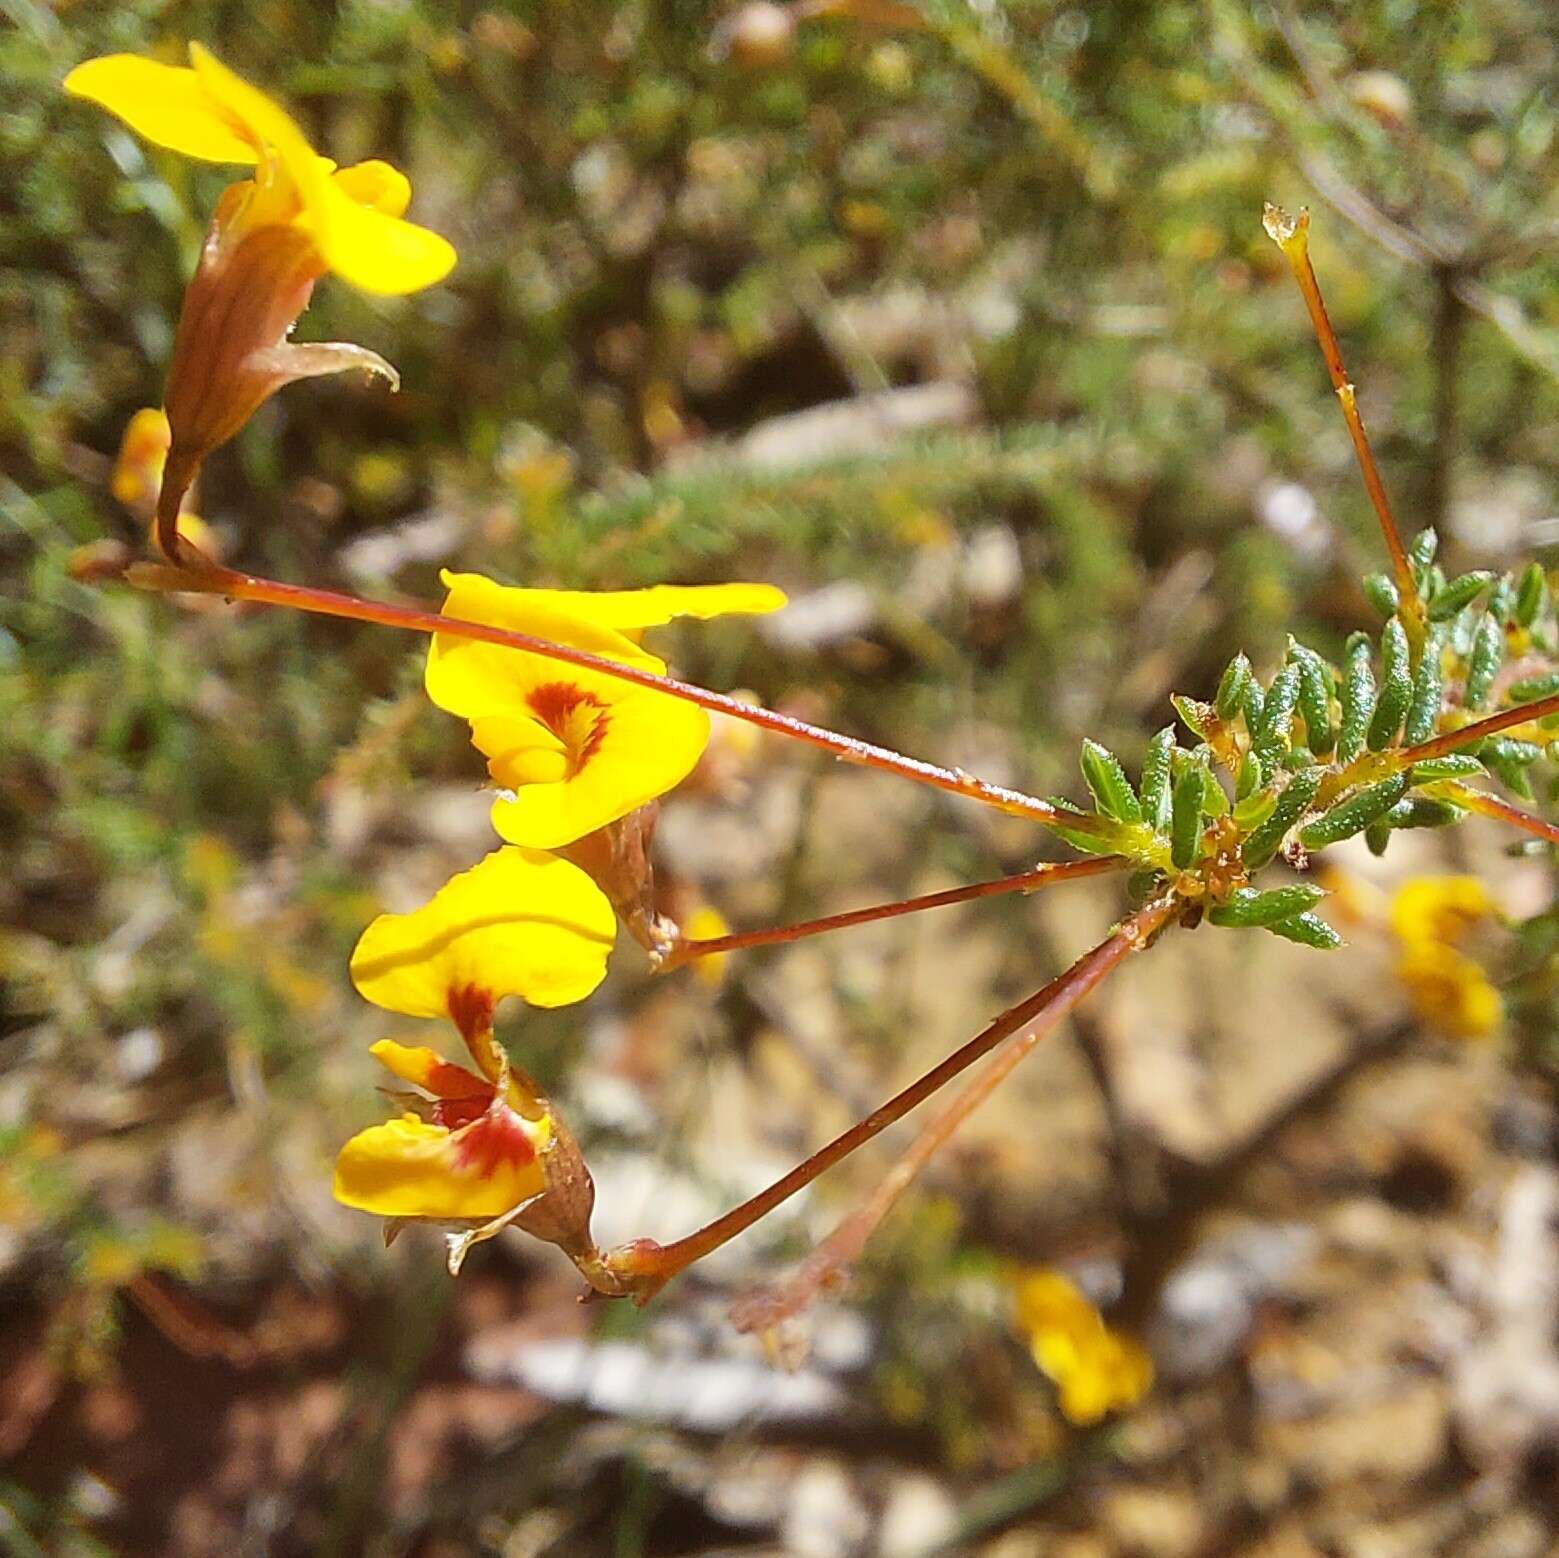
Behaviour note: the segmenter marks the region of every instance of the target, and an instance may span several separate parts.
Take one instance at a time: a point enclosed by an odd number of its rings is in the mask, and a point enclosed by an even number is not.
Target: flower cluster
[[[411,914],[380,916],[365,931],[351,962],[353,980],[364,997],[394,1012],[451,1020],[477,1065],[480,1077],[442,1060],[433,1050],[381,1041],[372,1052],[395,1076],[419,1089],[401,1118],[360,1133],[341,1152],[334,1185],[338,1200],[399,1222],[411,1218],[463,1225],[450,1257],[456,1268],[469,1245],[513,1223],[561,1245],[584,1268],[599,1268],[587,1226],[593,1196],[587,1171],[555,1111],[492,1036],[497,1002],[512,994],[535,1006],[555,1007],[583,1000],[600,983],[619,917],[652,953],[670,950],[676,931],[655,912],[648,851],[657,800],[691,772],[710,737],[709,715],[672,696],[527,652],[435,633],[428,654],[424,684],[433,703],[464,718],[497,786],[492,823],[506,843]],[[675,618],[776,610],[785,597],[770,586],[743,584],[592,593],[506,587],[476,574],[446,574],[445,616],[518,631],[659,674],[666,666],[638,642],[645,630]]]
[[[560,1245],[601,1284],[611,1285],[588,1234],[593,1188],[571,1135],[549,1102],[493,1035],[494,1012],[508,996],[546,1008],[582,1001],[601,982],[619,921],[656,958],[671,951],[677,928],[657,913],[648,853],[658,799],[692,772],[711,736],[708,713],[663,691],[537,654],[435,632],[427,659],[426,692],[437,706],[464,719],[498,792],[492,822],[504,844],[411,913],[379,916],[363,934],[350,967],[360,993],[391,1012],[452,1022],[476,1069],[453,1064],[431,1047],[382,1040],[372,1053],[402,1084],[399,1117],[360,1132],[339,1153],[334,1194],[345,1204],[386,1217],[391,1235],[407,1220],[454,1226],[449,1263],[456,1270],[468,1248],[512,1223]],[[411,293],[441,280],[456,259],[443,237],[403,220],[411,188],[400,172],[377,160],[342,169],[315,152],[289,114],[194,43],[187,68],[121,55],[87,61],[67,76],[65,90],[104,106],[153,143],[201,160],[253,165],[255,173],[222,193],[186,295],[167,375],[165,403],[131,419],[114,473],[115,496],[147,521],[164,556],[191,575],[211,568],[204,525],[186,507],[200,464],[282,386],[296,379],[361,367],[395,381],[395,371],[376,354],[354,344],[293,344],[288,338],[318,279],[328,271],[371,293]],[[667,665],[641,644],[645,631],[680,618],[775,611],[785,596],[767,585],[732,584],[594,593],[507,587],[477,574],[447,574],[443,616],[520,633],[661,678]]]

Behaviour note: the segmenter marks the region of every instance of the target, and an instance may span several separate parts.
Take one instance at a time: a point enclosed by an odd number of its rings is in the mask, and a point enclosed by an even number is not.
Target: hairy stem
[[[1399,531],[1357,405],[1354,386],[1347,376],[1336,335],[1330,320],[1308,252],[1309,212],[1302,208],[1295,219],[1270,204],[1264,209],[1264,227],[1288,261],[1306,305],[1328,372],[1340,404],[1370,501],[1378,518],[1399,593],[1402,618],[1416,654],[1426,635],[1427,617]]]
[[[732,1239],[926,1099],[1013,1034],[1023,1033],[1016,1058],[1021,1058],[1129,954],[1144,948],[1169,918],[1177,900],[1167,894],[1140,908],[1056,979],[997,1018],[987,1028],[873,1113],[826,1145],[765,1190],[687,1237],[665,1246],[644,1239],[621,1247],[605,1257],[609,1268],[641,1304],[684,1269]],[[932,1124],[930,1153],[1011,1069],[1010,1064],[967,1104],[962,1096],[954,1108],[956,1117],[943,1129],[945,1116]],[[882,1210],[883,1215],[903,1188],[898,1187]]]
[[[810,936],[936,908],[1015,892],[1028,893],[1056,882],[1092,876],[1126,868],[1131,862],[1119,856],[1101,856],[1060,863],[1044,863],[1028,871],[974,884],[782,926],[729,934],[721,937],[680,940],[661,965],[662,972],[677,968],[696,958],[769,945],[790,943]]]
[[[442,633],[528,652],[649,688],[830,752],[842,761],[887,772],[1050,826],[1060,823],[1070,831],[1114,842],[1122,826],[1096,815],[1063,811],[1036,797],[982,780],[965,772],[917,759],[720,693],[519,632],[445,616],[436,610],[372,601],[339,592],[279,582],[223,568],[143,563],[128,568],[124,578],[137,587],[156,591],[219,594],[229,598],[429,634]]]

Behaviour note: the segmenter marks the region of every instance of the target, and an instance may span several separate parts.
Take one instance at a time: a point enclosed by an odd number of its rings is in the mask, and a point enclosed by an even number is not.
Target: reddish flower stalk
[[[950,905],[1016,892],[1026,893],[1062,881],[1088,877],[1126,868],[1131,863],[1120,856],[1100,856],[1059,863],[1044,863],[1031,870],[988,881],[787,925],[706,938],[680,941],[660,967],[665,972],[701,957],[796,941],[805,937]]]
[[[1456,785],[1454,798],[1456,804],[1493,819],[1505,822],[1550,843],[1559,844],[1559,826],[1523,810],[1493,794],[1463,785]]]
[[[1177,901],[1171,893],[1152,901],[1127,918],[1104,940],[1054,980],[998,1017],[983,1031],[873,1113],[849,1129],[763,1191],[687,1237],[664,1247],[652,1240],[638,1240],[608,1253],[605,1263],[641,1305],[687,1267],[729,1241],[929,1097],[1012,1035],[1023,1035],[999,1063],[937,1119],[864,1209],[840,1228],[818,1254],[824,1267],[808,1292],[853,1255],[927,1159],[1019,1061],[1129,954],[1146,947],[1171,916]]]
[[[1363,480],[1387,547],[1399,595],[1402,620],[1416,649],[1423,641],[1428,619],[1357,405],[1355,390],[1344,366],[1337,337],[1330,320],[1308,252],[1309,211],[1302,209],[1294,219],[1269,203],[1264,214],[1264,226],[1289,263],[1302,296],[1346,422]]]
[[[338,592],[270,580],[213,565],[196,567],[172,563],[139,563],[126,570],[124,577],[136,587],[166,592],[196,592],[430,634],[436,632],[522,650],[650,688],[825,750],[843,761],[888,772],[1045,824],[1063,822],[1068,831],[1108,838],[1118,835],[1120,825],[1092,814],[1065,812],[1038,798],[1010,788],[989,783],[963,771],[927,762],[713,691],[521,633],[445,616],[434,610],[372,601]]]
[[[1455,752],[1506,729],[1540,719],[1550,714],[1559,713],[1559,693],[1532,701],[1512,706],[1461,727],[1443,732],[1411,747],[1399,749],[1393,756],[1405,767]]]

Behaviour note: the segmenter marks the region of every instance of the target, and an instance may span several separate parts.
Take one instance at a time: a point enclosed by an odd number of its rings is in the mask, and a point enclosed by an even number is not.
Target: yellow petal
[[[709,717],[701,708],[667,695],[629,687],[609,700],[600,742],[583,763],[558,783],[531,783],[516,789],[515,797],[494,802],[492,821],[501,838],[537,848],[557,848],[622,817],[675,787],[692,771],[709,740]]]
[[[370,1046],[370,1053],[395,1076],[439,1097],[467,1097],[484,1091],[491,1092],[490,1084],[465,1068],[448,1061],[436,1051],[426,1046],[405,1046],[390,1040],[380,1040]]]
[[[300,127],[281,106],[226,67],[199,43],[190,43],[193,72],[206,98],[256,147],[272,154],[279,175],[296,188],[305,208],[318,204],[321,190],[329,186],[329,164],[314,151]]]
[[[335,172],[332,176],[334,185],[359,205],[372,208],[389,217],[397,218],[403,215],[410,201],[410,184],[406,176],[389,164],[378,160],[369,160]]]
[[[311,187],[317,198],[305,200],[305,214],[315,242],[331,270],[363,291],[383,295],[400,295],[423,289],[441,280],[453,268],[457,257],[451,243],[432,231],[358,201],[337,175]],[[377,192],[381,197],[389,191],[381,185]]]
[[[351,975],[361,995],[384,1008],[413,1016],[453,1016],[460,995],[476,990],[491,1004],[513,994],[536,1006],[555,1007],[582,1000],[600,983],[615,934],[615,919],[605,895],[583,871],[566,861],[531,850],[510,847],[497,850],[474,867],[453,877],[427,904],[409,914],[383,914],[366,929],[352,956]]]
[[[340,1203],[383,1216],[450,1220],[485,1219],[500,1216],[536,1196],[546,1188],[541,1155],[551,1134],[549,1120],[530,1126],[512,1111],[501,1110],[453,1133],[409,1114],[359,1133],[342,1147],[335,1168],[333,1194]]]
[[[703,586],[661,585],[639,590],[591,592],[534,589],[523,592],[535,608],[544,608],[618,632],[636,632],[686,616],[704,620],[731,614],[764,614],[783,608],[788,598],[775,586],[753,583],[726,583]]]
[[[137,411],[126,425],[111,479],[111,490],[117,500],[128,507],[139,509],[154,506],[171,442],[171,431],[166,414],[161,408],[145,407]]]
[[[559,609],[554,602],[566,592],[532,590],[502,586],[478,574],[443,571],[442,578],[449,592],[441,611],[447,616],[520,632],[582,650],[593,655],[661,673],[665,664],[614,629]],[[514,713],[520,706],[523,694],[542,680],[589,675],[564,664],[525,651],[503,648],[445,634],[434,634],[425,671],[425,688],[431,700],[446,711],[469,718],[485,714]]]
[[[217,100],[213,99],[193,69],[166,65],[131,54],[116,54],[87,61],[70,72],[62,83],[66,92],[100,104],[150,142],[194,158],[215,162],[254,164],[258,159],[258,141]]]

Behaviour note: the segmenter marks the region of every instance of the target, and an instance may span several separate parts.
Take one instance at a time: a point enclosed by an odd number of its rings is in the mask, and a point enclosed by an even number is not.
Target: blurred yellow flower
[[[1151,1358],[1137,1340],[1109,1328],[1098,1311],[1069,1279],[1055,1270],[1040,1268],[1021,1275],[1016,1282],[1016,1319],[1038,1367],[1056,1385],[1061,1412],[1072,1424],[1094,1424],[1110,1413],[1131,1406],[1145,1395],[1154,1380]]]
[[[398,170],[377,160],[342,169],[315,152],[295,122],[281,107],[192,42],[190,67],[176,67],[125,53],[88,60],[65,77],[64,90],[101,105],[151,142],[200,160],[254,165],[254,177],[229,186],[219,201],[181,312],[164,394],[171,440],[158,515],[160,545],[171,548],[180,501],[205,455],[234,435],[272,392],[294,380],[358,367],[396,380],[393,368],[363,347],[340,343],[295,344],[287,338],[320,276],[330,270],[368,293],[410,293],[439,281],[455,263],[455,251],[441,236],[401,219],[410,199],[410,184]]]
[[[685,917],[681,926],[683,937],[690,941],[714,940],[730,935],[730,925],[719,910],[708,904],[702,904]],[[693,965],[695,977],[710,990],[718,990],[723,983],[731,955],[727,953],[711,953],[695,960]]]
[[[1457,948],[1479,921],[1495,918],[1500,911],[1480,879],[1472,876],[1437,875],[1411,878],[1392,897],[1390,912],[1391,925],[1402,947],[1395,969],[1417,1013],[1425,1021],[1454,1037],[1485,1038],[1498,1028],[1503,1012],[1502,999],[1479,963]]]
[[[495,782],[514,793],[494,803],[493,826],[510,843],[540,848],[565,846],[636,810],[681,782],[695,766],[709,739],[709,716],[688,702],[601,673],[569,666],[545,657],[435,633],[424,674],[428,695],[437,706],[468,720]],[[526,633],[661,675],[666,666],[637,642],[644,630],[678,617],[767,612],[784,605],[784,595],[768,585],[743,584],[594,593],[503,587],[480,575],[445,573],[445,615]]]
[[[145,524],[154,518],[172,436],[167,414],[161,408],[143,407],[127,422],[110,479],[113,497]],[[191,509],[187,492],[177,515],[178,533],[208,556],[214,554],[215,537],[209,526]]]
[[[1482,1038],[1491,1035],[1499,1025],[1503,1010],[1501,997],[1476,961],[1442,941],[1420,940],[1406,943],[1396,965],[1396,973],[1406,989],[1414,1009],[1423,1020],[1455,1038]]]
[[[1496,916],[1497,907],[1480,878],[1468,875],[1431,875],[1410,878],[1397,891],[1391,900],[1390,914],[1392,929],[1402,942],[1409,944],[1428,940],[1453,945],[1458,944],[1476,922]]]

